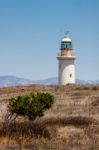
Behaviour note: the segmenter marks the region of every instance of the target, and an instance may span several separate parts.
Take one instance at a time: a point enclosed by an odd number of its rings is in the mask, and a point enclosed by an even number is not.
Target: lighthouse
[[[75,83],[75,60],[76,58],[74,54],[73,53],[72,41],[68,36],[64,36],[64,37],[61,41],[61,45],[60,52],[57,57],[58,61],[58,81],[60,85],[73,84]]]

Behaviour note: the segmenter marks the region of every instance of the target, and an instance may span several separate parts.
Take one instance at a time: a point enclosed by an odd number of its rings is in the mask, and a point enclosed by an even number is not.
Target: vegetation
[[[10,120],[14,120],[18,117],[16,116],[27,116],[29,120],[34,120],[38,117],[42,117],[44,115],[44,111],[47,109],[49,109],[52,105],[54,101],[54,99],[53,95],[52,95],[48,93],[35,92],[29,95],[23,96],[19,96],[16,98],[11,98],[8,105],[8,109],[10,113],[9,112],[8,119]]]
[[[36,85],[24,86],[9,88],[1,88],[0,91],[0,145],[0,149],[4,150],[11,149],[20,149],[29,150],[27,149],[34,150],[66,150],[64,149],[71,150],[99,150],[99,85],[92,85],[88,84],[90,85],[68,85],[64,86],[54,85]],[[14,97],[19,98],[16,96],[20,95],[24,98],[24,95],[31,95],[32,91],[38,92],[42,91],[43,92],[49,93],[53,95],[54,95],[55,99],[54,105],[49,110],[45,109],[44,110],[44,116],[39,119],[35,119],[35,121],[28,121],[28,116],[24,117],[20,117],[16,120],[12,122],[12,120],[10,123],[4,122],[4,117],[7,111],[7,106],[10,98]],[[11,118],[11,120],[17,115],[13,114],[13,118]]]

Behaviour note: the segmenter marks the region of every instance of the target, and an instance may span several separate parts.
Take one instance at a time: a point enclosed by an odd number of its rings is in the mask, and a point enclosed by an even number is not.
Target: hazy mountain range
[[[58,81],[57,77],[54,77],[42,80],[31,80],[17,77],[13,76],[0,76],[0,87],[4,87],[15,86],[22,85],[37,84],[49,84],[47,85],[53,84],[57,84],[58,82]],[[77,79],[76,82],[76,83],[81,84],[87,84],[87,83],[91,84],[95,84],[99,83],[99,80],[91,81],[93,80],[84,81],[86,80],[81,80]]]

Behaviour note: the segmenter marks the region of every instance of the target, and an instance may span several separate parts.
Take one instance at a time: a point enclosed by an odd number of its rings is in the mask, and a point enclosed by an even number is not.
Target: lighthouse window
[[[72,76],[72,74],[70,74],[70,79]]]
[[[66,48],[70,49],[69,48],[71,49],[72,47],[72,43],[70,42],[62,42],[61,45],[62,50],[63,49],[68,49]]]

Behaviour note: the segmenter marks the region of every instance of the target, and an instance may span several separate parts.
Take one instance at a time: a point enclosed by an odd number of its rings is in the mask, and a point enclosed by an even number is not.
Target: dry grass
[[[99,150],[99,85],[71,85],[61,86],[55,85],[57,86],[32,85],[30,86],[18,87],[10,88],[6,88],[0,89],[0,122],[1,120],[0,127],[0,150],[3,150],[18,149],[23,147],[24,150]],[[4,121],[4,117],[6,114],[7,109],[6,108],[8,101],[9,98],[14,97],[20,95],[24,95],[30,93],[34,91],[43,91],[48,92],[54,95],[55,97],[55,102],[52,108],[46,112],[44,117],[37,119],[34,123],[30,122],[29,123],[26,119],[20,118],[15,122],[8,124]]]

